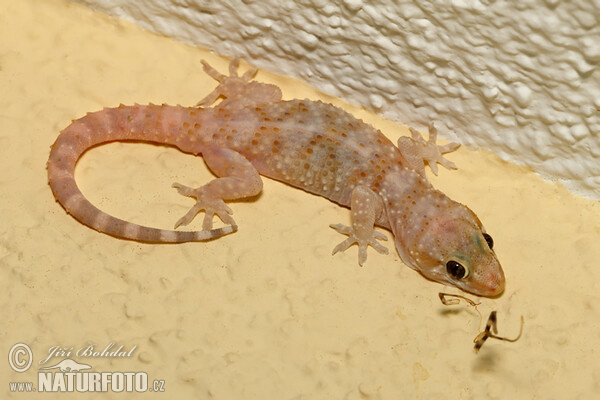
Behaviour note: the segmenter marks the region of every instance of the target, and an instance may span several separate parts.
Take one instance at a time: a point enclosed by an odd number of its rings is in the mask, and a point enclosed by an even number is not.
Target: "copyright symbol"
[[[32,363],[33,359],[33,355],[31,350],[29,346],[23,343],[17,343],[10,348],[9,355],[9,363],[13,370],[17,372],[24,372],[29,369]]]

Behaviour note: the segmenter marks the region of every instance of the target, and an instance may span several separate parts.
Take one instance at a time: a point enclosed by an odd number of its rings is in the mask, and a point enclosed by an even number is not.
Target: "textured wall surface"
[[[265,69],[303,79],[321,90],[376,111],[393,120],[423,128],[430,119],[446,124],[445,137],[457,139],[462,143],[491,149],[505,159],[527,164],[546,177],[557,178],[575,192],[600,200],[600,76],[596,70],[600,59],[600,1],[516,0],[503,1],[457,0],[420,1],[410,0],[341,1],[313,0],[273,0],[263,1],[241,0],[198,1],[188,0],[149,0],[142,3],[132,0],[76,0],[96,9],[134,21],[145,28],[232,56],[238,55]]]

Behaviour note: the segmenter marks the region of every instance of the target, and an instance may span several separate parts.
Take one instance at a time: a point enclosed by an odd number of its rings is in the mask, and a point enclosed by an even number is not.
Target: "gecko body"
[[[396,248],[405,263],[428,278],[482,296],[498,296],[504,289],[504,274],[492,248],[493,242],[473,212],[432,187],[425,175],[426,163],[437,173],[436,163],[455,169],[441,154],[455,150],[459,145],[435,145],[435,128],[430,125],[430,138],[427,142],[411,128],[412,138],[402,137],[396,146],[378,130],[339,108],[319,101],[303,100],[283,100],[279,87],[250,80],[257,70],[249,70],[242,76],[237,75],[239,59],[231,62],[229,76],[222,75],[204,62],[204,70],[220,83],[216,89],[194,107],[159,105],[120,106],[89,114],[75,121],[63,130],[52,147],[48,163],[49,184],[58,202],[79,221],[99,231],[116,237],[146,242],[173,243],[213,239],[235,231],[237,227],[225,202],[257,195],[262,189],[261,175],[287,183],[350,208],[352,225],[330,225],[348,238],[335,247],[333,252],[343,251],[353,244],[359,244],[359,265],[366,261],[368,244],[383,254],[388,250],[377,241],[387,238],[373,229],[376,225],[391,230],[394,235]],[[172,185],[182,194],[196,199],[196,204],[176,223],[176,227],[188,224],[201,211],[205,212],[202,231],[164,230],[141,226],[112,217],[93,206],[78,189],[74,177],[75,165],[81,154],[94,145],[117,141],[144,141],[175,146],[184,152],[202,156],[217,178],[198,188],[191,188],[178,183]],[[225,223],[225,227],[213,229],[212,223],[215,214]],[[212,107],[208,107],[220,98],[224,100]]]

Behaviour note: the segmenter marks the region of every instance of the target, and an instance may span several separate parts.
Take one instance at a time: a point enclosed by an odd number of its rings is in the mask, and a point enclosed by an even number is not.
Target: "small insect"
[[[523,331],[524,321],[523,315],[521,318],[521,324],[519,333],[516,338],[512,339],[506,338],[497,335],[497,311],[492,311],[486,324],[484,331],[480,332],[474,340],[475,345],[474,348],[476,353],[479,351],[488,338],[491,338],[511,342],[515,342],[520,339]],[[475,309],[481,318],[481,314],[478,309],[477,306],[481,304],[461,295],[445,293],[440,292],[439,295],[440,301],[446,306],[459,304],[461,300],[463,300]]]
[[[497,322],[496,311],[492,311],[487,321],[485,330],[480,333],[474,340],[475,345],[474,348],[476,353],[479,351],[487,339],[490,338],[511,342],[515,342],[520,339],[523,331],[524,321],[523,315],[521,318],[521,322],[519,334],[513,339],[497,336]]]
[[[476,307],[482,303],[476,303],[472,300],[464,296],[455,294],[444,293],[440,292],[439,297],[441,301],[444,305],[456,305],[460,303],[460,299],[461,299],[467,302],[467,303],[475,308],[478,308]],[[453,297],[450,300],[449,297]]]

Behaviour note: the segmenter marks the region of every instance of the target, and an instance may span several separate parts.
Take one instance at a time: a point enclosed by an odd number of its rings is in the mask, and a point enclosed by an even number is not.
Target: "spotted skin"
[[[326,198],[351,209],[351,226],[336,224],[330,226],[348,238],[334,248],[334,254],[357,243],[359,250],[359,265],[366,263],[368,245],[384,255],[389,251],[377,240],[386,240],[386,236],[374,230],[376,225],[393,231],[396,248],[405,263],[428,278],[482,296],[498,296],[504,289],[504,274],[495,254],[484,237],[485,230],[473,212],[434,189],[425,176],[425,163],[437,173],[436,162],[450,168],[457,168],[441,155],[457,148],[455,144],[439,146],[435,143],[436,129],[430,125],[430,140],[426,141],[411,128],[412,137],[401,138],[396,146],[378,130],[331,104],[306,99],[283,101],[280,89],[273,85],[252,81],[255,68],[238,77],[239,59],[234,59],[229,68],[229,76],[223,75],[203,61],[204,71],[220,83],[216,89],[194,107],[159,105],[121,106],[87,114],[64,129],[53,144],[47,166],[50,186],[58,202],[76,219],[94,229],[116,237],[144,242],[173,243],[213,239],[238,230],[226,201],[256,196],[262,189],[261,174]],[[74,178],[75,165],[82,153],[93,146],[112,141],[144,141],[175,146],[184,152],[202,156],[217,178],[198,188],[192,188],[176,182],[173,186],[180,194],[196,199],[196,204],[176,223],[176,227],[189,224],[198,213],[204,211],[203,231],[164,230],[141,226],[112,217],[93,206],[80,192]],[[216,214],[227,226],[213,229],[213,219]],[[450,272],[446,264],[459,262],[461,267]]]

